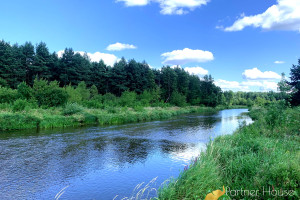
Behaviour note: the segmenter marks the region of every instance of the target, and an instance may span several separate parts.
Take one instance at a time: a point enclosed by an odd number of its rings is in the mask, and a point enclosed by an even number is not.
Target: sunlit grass
[[[262,190],[263,187],[268,188],[269,186],[273,190],[291,190],[295,191],[293,196],[285,197],[276,197],[276,199],[299,199],[300,191],[299,187],[300,173],[300,169],[299,165],[300,161],[300,108],[293,108],[283,109],[276,105],[271,106],[267,109],[256,108],[249,114],[258,120],[251,125],[241,127],[232,135],[221,136],[208,144],[206,152],[202,152],[199,159],[182,172],[178,178],[173,180],[168,184],[160,188],[158,195],[159,200],[174,199],[204,199],[207,194],[217,189],[221,189],[223,185],[235,189]],[[220,199],[228,199],[232,198],[237,199],[250,198],[240,195],[234,196],[230,196],[223,195]],[[257,197],[260,199],[274,199],[274,197],[269,195]]]
[[[72,127],[87,125],[112,125],[128,123],[141,122],[155,120],[167,119],[178,115],[192,113],[207,113],[216,112],[217,109],[206,107],[196,107],[192,106],[188,107],[168,107],[164,108],[158,107],[148,107],[136,109],[125,107],[110,107],[102,109],[89,109],[77,104],[70,104],[63,108],[58,108],[44,109],[40,108],[36,109],[27,109],[18,112],[14,112],[8,108],[0,111],[0,130],[17,130],[33,128],[40,128],[45,129],[57,127],[67,127],[74,126]]]

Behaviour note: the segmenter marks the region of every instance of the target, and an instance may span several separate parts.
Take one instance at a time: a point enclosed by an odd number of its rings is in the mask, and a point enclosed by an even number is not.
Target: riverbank
[[[11,130],[18,130],[34,128],[39,128],[43,129],[65,127],[74,127],[86,125],[109,125],[129,123],[156,120],[167,119],[178,115],[192,113],[210,113],[218,111],[218,108],[192,106],[184,107],[167,107],[163,108],[159,107],[139,107],[134,109],[126,107],[112,107],[104,109],[89,109],[76,104],[70,104],[63,108],[37,109],[30,109],[19,112],[15,112],[8,110],[0,110],[0,131]]]
[[[222,197],[226,199],[299,199],[300,192],[299,188],[300,172],[299,161],[300,163],[300,156],[299,152],[300,148],[300,107],[296,108],[286,108],[279,104],[274,104],[266,108],[253,108],[249,114],[252,118],[256,120],[252,125],[240,127],[233,135],[222,136],[209,143],[205,152],[202,152],[200,156],[192,162],[190,166],[186,166],[184,170],[178,178],[173,180],[168,184],[160,188],[158,197],[160,200],[171,199],[204,199],[208,193],[218,189],[222,190],[223,184],[227,191]],[[255,190],[254,195],[243,191]]]

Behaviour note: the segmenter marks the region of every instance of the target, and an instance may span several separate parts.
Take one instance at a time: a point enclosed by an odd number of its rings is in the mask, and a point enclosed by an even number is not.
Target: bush
[[[12,110],[15,112],[19,111],[23,111],[25,108],[27,104],[27,101],[23,99],[18,99],[15,101],[14,102],[12,106]]]
[[[66,100],[70,103],[80,103],[82,100],[82,98],[78,90],[76,90],[71,84],[67,86],[66,85],[65,90],[68,96],[68,100]]]
[[[90,91],[91,90],[87,89],[86,83],[83,81],[79,83],[76,89],[80,95],[82,100],[89,100],[90,98]]]
[[[172,97],[171,95],[170,103],[176,106],[177,106],[181,107],[186,106],[186,96],[183,95],[178,92],[173,92]]]
[[[102,103],[106,106],[116,106],[117,102],[117,100],[116,96],[110,93],[106,93],[106,94],[102,96]]]
[[[73,115],[82,111],[83,111],[83,107],[79,105],[76,103],[70,103],[72,104],[67,104],[63,109],[62,114],[66,116],[71,115]]]
[[[137,95],[135,92],[134,92],[127,91],[123,92],[119,100],[120,100],[120,105],[123,106],[133,107],[136,101]]]
[[[35,79],[33,87],[34,95],[34,96],[37,101],[39,106],[48,107],[55,107],[59,106],[64,105],[67,101],[68,96],[65,90],[59,87],[59,85],[57,81],[55,81],[48,83],[48,81],[42,79],[40,80]]]
[[[14,89],[7,88],[0,86],[0,103],[9,103],[15,101],[18,97],[18,95],[17,90],[12,90]]]
[[[92,85],[90,89],[90,97],[91,99],[95,98],[98,94],[98,90],[96,86],[94,85]]]
[[[91,99],[93,100],[90,100],[82,102],[82,105],[88,108],[101,109],[105,108],[104,107],[104,106],[101,102],[101,101],[95,99]]]
[[[33,97],[33,91],[31,87],[29,86],[24,82],[23,82],[19,84],[17,89],[18,95],[19,93],[20,98],[27,99],[29,99]]]

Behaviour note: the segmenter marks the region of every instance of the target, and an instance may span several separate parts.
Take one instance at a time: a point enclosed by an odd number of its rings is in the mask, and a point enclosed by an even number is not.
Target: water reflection
[[[247,115],[240,116],[241,113],[246,112],[244,108],[243,109],[225,110],[213,115],[200,116],[196,115],[181,116],[171,120],[160,121],[104,127],[86,127],[75,129],[51,130],[36,132],[29,132],[23,131],[0,134],[0,199],[52,199],[64,186],[69,186],[65,193],[60,199],[112,199],[117,193],[127,197],[138,183],[149,181],[158,176],[157,185],[172,176],[177,176],[184,165],[188,164],[192,158],[196,157],[208,141],[219,135],[230,134],[236,129],[243,120],[251,124],[251,120]]]

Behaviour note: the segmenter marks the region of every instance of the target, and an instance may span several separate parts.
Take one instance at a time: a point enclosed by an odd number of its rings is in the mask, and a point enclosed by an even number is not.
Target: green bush
[[[13,102],[12,109],[14,112],[21,111],[23,111],[27,105],[27,101],[23,99],[17,99],[17,100]]]
[[[117,102],[117,97],[114,95],[110,93],[106,93],[106,94],[102,96],[102,103],[106,106],[116,106]]]
[[[70,103],[79,103],[83,100],[82,99],[81,95],[78,90],[76,90],[71,84],[67,86],[66,85],[65,90],[68,96],[68,98],[67,102]]]
[[[101,101],[93,99],[91,100],[90,100],[82,102],[82,105],[85,107],[95,109],[103,109],[104,107],[104,106],[101,102]]]
[[[58,83],[57,81],[53,81],[49,83],[45,80],[41,79],[42,80],[35,79],[34,82],[33,88],[34,92],[34,96],[37,101],[39,106],[48,107],[56,107],[64,105],[67,101],[68,96],[66,92],[63,88],[60,88]]]
[[[90,91],[91,90],[87,89],[86,83],[83,81],[79,83],[76,89],[80,95],[82,100],[84,101],[85,100],[89,100],[90,98]]]
[[[18,97],[18,95],[17,90],[15,90],[8,88],[0,86],[0,103],[9,103],[15,101]]]
[[[33,89],[24,82],[23,82],[19,84],[17,89],[18,95],[19,93],[20,98],[25,99],[31,99],[33,96]]]
[[[173,92],[170,100],[170,103],[176,106],[177,106],[181,107],[186,106],[186,96],[183,95],[178,92]]]
[[[76,103],[71,103],[69,104],[68,104],[63,108],[62,113],[64,116],[73,115],[75,114],[83,111],[83,107],[79,105]]]
[[[133,107],[136,101],[137,95],[135,92],[126,91],[124,92],[123,92],[119,100],[120,105],[123,106]]]
[[[89,90],[90,90],[90,97],[91,99],[95,98],[98,94],[98,90],[96,86],[94,85],[93,84]]]

